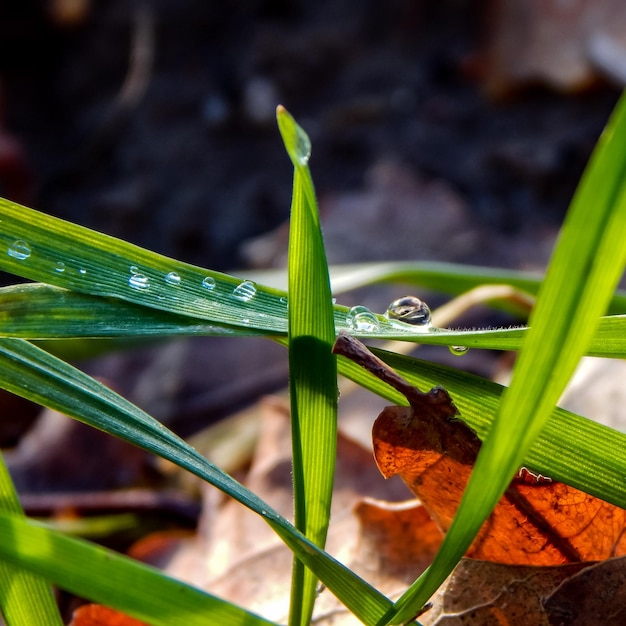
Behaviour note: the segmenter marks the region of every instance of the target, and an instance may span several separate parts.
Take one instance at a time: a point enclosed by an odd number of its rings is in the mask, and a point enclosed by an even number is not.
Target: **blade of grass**
[[[605,311],[623,271],[626,260],[626,167],[626,97],[621,98],[596,148],[573,199],[530,320],[530,329],[515,366],[511,386],[504,395],[491,429],[482,447],[460,506],[442,545],[430,567],[397,602],[389,616],[389,623],[398,624],[405,622],[417,612],[445,579],[464,553],[502,494],[533,443],[545,425],[561,393],[592,338],[600,317]]]
[[[7,626],[62,626],[62,621],[48,582],[38,575],[24,569],[18,564],[11,564],[3,559],[0,563],[0,607]],[[0,513],[23,517],[23,512],[15,489],[4,460],[0,454]]]
[[[215,486],[263,518],[284,542],[319,578],[334,595],[365,624],[374,625],[392,604],[389,600],[360,578],[310,541],[292,525],[257,496],[207,460],[185,442],[141,410],[102,384],[73,367],[25,341],[17,339],[0,339],[0,387],[47,407],[53,408],[92,426],[116,436],[170,461]]]
[[[155,569],[96,545],[60,534],[24,518],[2,512],[0,516],[0,554],[3,560],[17,567],[27,568],[64,589],[95,602],[113,607],[136,618],[156,626],[170,626],[174,624],[201,626],[211,623],[227,626],[269,626],[273,623],[191,586],[168,577]],[[25,604],[34,604],[36,598],[29,598]]]
[[[296,527],[318,546],[324,547],[329,525],[336,457],[337,425],[337,382],[336,361],[332,352],[335,330],[328,269],[320,226],[316,200],[309,168],[310,142],[305,132],[282,106],[277,109],[278,125],[287,151],[294,167],[289,250],[289,287],[288,326],[294,498],[294,518]],[[305,626],[310,623],[316,596],[317,577],[296,558],[293,567],[290,618],[291,626]]]
[[[120,337],[165,337],[191,335],[208,336],[237,336],[260,335],[275,337],[286,336],[284,332],[271,332],[245,327],[234,327],[216,323],[202,322],[195,318],[152,309],[114,299],[75,293],[45,284],[25,284],[0,288],[0,336],[36,340],[86,337],[93,338]],[[383,335],[353,330],[352,335],[363,338],[407,339],[430,345],[462,345],[469,348],[503,350],[518,350],[527,332],[527,327],[514,328],[454,330],[436,329],[431,332],[409,337],[396,334],[389,328]],[[587,350],[588,355],[621,358],[626,356],[626,316],[615,316],[600,318],[597,330]]]

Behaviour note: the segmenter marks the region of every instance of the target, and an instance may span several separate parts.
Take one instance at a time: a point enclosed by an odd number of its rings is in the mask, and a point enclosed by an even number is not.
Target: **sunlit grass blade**
[[[431,566],[398,601],[389,616],[390,623],[403,623],[417,612],[444,580],[469,546],[548,420],[559,397],[592,338],[601,315],[605,312],[623,271],[626,260],[626,163],[626,97],[622,97],[594,152],[572,202],[530,320],[530,328],[514,369],[511,386],[504,395],[490,431],[484,442],[461,503],[447,535]]]
[[[441,293],[457,296],[471,289],[485,285],[509,285],[527,293],[536,295],[543,279],[543,274],[536,272],[529,272],[471,265],[462,265],[429,261],[378,261],[374,262],[329,266],[331,288],[334,295],[377,284],[399,283],[407,286],[408,291],[415,290],[418,297],[423,291]],[[287,271],[279,269],[271,270],[254,270],[250,272],[250,277],[259,282],[277,289],[284,289],[287,284]],[[626,313],[626,291],[617,291],[611,300],[607,314]],[[515,308],[506,303],[493,303],[494,307],[516,311]]]
[[[236,327],[144,307],[114,299],[75,293],[45,284],[30,283],[0,288],[0,336],[26,339],[113,338],[154,338],[192,335],[203,336],[241,336],[260,335],[272,337],[285,337],[287,332],[269,332],[244,326]],[[409,337],[410,340],[429,345],[454,346],[462,345],[468,348],[515,351],[519,349],[527,331],[526,326],[517,328],[467,329],[458,330],[440,329]],[[626,316],[615,315],[602,318],[586,353],[593,356],[620,358],[626,357]],[[353,329],[352,333],[355,337],[398,339],[406,336],[392,333],[380,335]]]
[[[53,217],[0,198],[0,269],[28,279],[58,286],[81,293],[113,297],[159,310],[240,326],[260,324],[264,330],[286,330],[286,305],[278,306],[285,293],[270,289],[260,289],[251,282],[171,259],[126,242]]]
[[[64,589],[82,597],[117,609],[155,626],[169,626],[183,623],[187,626],[204,626],[209,623],[232,626],[269,626],[273,623],[191,586],[170,578],[147,566],[94,544],[68,537],[20,517],[2,512],[0,516],[0,558],[16,567],[26,568]],[[33,604],[37,598],[29,598],[24,603]],[[52,624],[55,622],[34,622],[30,624]]]
[[[389,600],[352,572],[317,547],[260,498],[207,460],[185,442],[141,410],[102,384],[73,367],[25,341],[17,339],[0,339],[0,387],[40,404],[60,411],[92,426],[116,436],[170,461],[213,485],[262,517],[285,543],[324,583],[329,590],[365,624],[375,625],[391,604]]]
[[[7,626],[62,626],[62,620],[48,582],[39,576],[23,568],[18,564],[12,564],[5,560],[0,560],[0,607]],[[23,512],[11,478],[3,458],[0,455],[0,513],[23,517]]]
[[[279,128],[287,151],[294,166],[294,176],[290,228],[289,259],[289,288],[288,327],[295,525],[316,545],[324,547],[329,524],[336,456],[337,428],[337,377],[335,357],[332,353],[335,331],[328,270],[313,185],[308,166],[311,145],[306,134],[284,108],[279,107],[277,114]],[[316,595],[317,578],[296,559],[293,568],[290,621],[291,626],[310,624]]]

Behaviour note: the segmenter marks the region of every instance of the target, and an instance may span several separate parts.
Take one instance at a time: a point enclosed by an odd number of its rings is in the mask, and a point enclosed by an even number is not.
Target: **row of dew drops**
[[[128,285],[132,288],[141,291],[147,291],[150,287],[150,278],[141,272],[137,266],[130,266],[129,271]],[[257,290],[255,285],[252,281],[246,280],[239,284],[234,288],[232,293],[233,297],[243,302],[248,302],[255,296]],[[7,249],[7,255],[18,260],[25,260],[29,258],[32,252],[29,244],[23,240],[15,240]],[[165,283],[172,286],[179,286],[182,281],[181,276],[176,272],[173,271],[166,274],[164,278]],[[214,278],[210,276],[206,276],[201,283],[204,288],[210,291],[216,287],[216,282]],[[66,268],[65,263],[59,261],[55,266],[55,271],[59,273],[64,273]],[[77,271],[83,276],[88,271],[82,268]]]
[[[252,281],[244,280],[233,289],[232,296],[238,300],[245,302],[252,300],[256,294],[257,290],[255,285]],[[140,291],[146,290],[150,288],[150,279],[135,266],[130,266],[130,276],[128,280],[129,286]],[[172,271],[165,275],[164,280],[168,285],[176,287],[180,285],[182,281],[181,276],[176,272]],[[209,291],[213,291],[216,287],[216,280],[210,276],[206,276],[201,283],[202,287]]]
[[[404,322],[413,326],[420,326],[427,331],[431,326],[431,312],[427,304],[413,296],[405,296],[395,300],[388,306],[384,316],[387,320]],[[365,306],[358,305],[353,307],[347,312],[346,323],[351,330],[376,333],[380,327],[379,318]],[[128,283],[131,288],[141,291],[148,290],[150,286],[150,278],[142,273],[137,266],[130,266]],[[248,302],[253,299],[257,291],[255,284],[249,280],[244,280],[233,289],[232,296],[243,302]],[[16,240],[7,249],[7,255],[21,261],[29,258],[32,250],[26,241]],[[171,286],[179,286],[182,281],[181,276],[176,272],[172,271],[165,275],[164,282]],[[216,280],[210,276],[206,276],[201,283],[204,288],[210,291],[216,288]],[[465,346],[450,346],[450,351],[456,355],[464,355],[469,349]],[[58,262],[54,270],[60,273],[66,271],[64,262]],[[286,298],[280,298],[281,303],[286,304]],[[79,269],[79,273],[85,274],[87,270]]]

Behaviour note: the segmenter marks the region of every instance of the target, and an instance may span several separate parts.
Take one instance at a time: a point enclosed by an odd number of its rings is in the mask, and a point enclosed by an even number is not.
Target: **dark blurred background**
[[[330,260],[337,262],[400,258],[431,258],[516,267],[542,265],[591,150],[617,99],[625,73],[626,49],[622,48],[626,8],[618,1],[428,0],[393,0],[386,2],[263,0],[237,1],[167,0],[5,0],[0,9],[0,182],[3,195],[28,205],[184,260],[221,270],[275,265],[282,263],[291,187],[291,169],[275,125],[275,106],[282,102],[309,133],[313,142],[312,170],[328,231]]]
[[[0,192],[8,198],[169,255],[213,269],[239,272],[285,265],[292,170],[275,124],[275,105],[284,104],[311,136],[314,151],[310,163],[318,194],[329,260],[333,263],[414,259],[458,262],[526,269],[543,269],[581,173],[626,80],[626,4],[619,0],[390,0],[386,2],[337,0],[176,0],[5,0],[0,6]],[[84,365],[139,405],[184,434],[287,384],[287,365],[283,348],[262,339],[208,339],[180,340],[169,345],[118,354]],[[492,376],[495,356],[475,350],[461,362],[444,349],[421,347],[420,355]],[[340,296],[341,304],[364,303],[378,311],[409,289],[396,286]],[[512,320],[482,316],[482,312],[461,325],[499,325]]]

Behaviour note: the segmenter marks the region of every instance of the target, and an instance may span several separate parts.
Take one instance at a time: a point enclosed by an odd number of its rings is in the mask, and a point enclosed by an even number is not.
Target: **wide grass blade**
[[[313,571],[333,594],[365,624],[375,625],[391,604],[389,600],[360,578],[310,541],[291,524],[270,507],[264,501],[207,460],[185,442],[154,419],[120,396],[97,381],[68,364],[23,340],[15,339],[0,339],[0,387],[42,405],[55,409],[92,426],[116,436],[170,461],[213,485],[262,517],[303,563]]]
[[[390,623],[403,623],[417,612],[444,580],[464,553],[497,502],[548,420],[559,397],[592,338],[601,315],[605,312],[623,271],[626,260],[626,175],[626,97],[622,97],[597,146],[574,197],[530,320],[530,329],[515,366],[511,386],[505,394],[488,435],[484,442],[460,506],[442,545],[431,566],[398,601],[389,616]]]
[[[39,576],[23,568],[18,564],[12,564],[5,560],[0,560],[0,609],[7,626],[62,626],[62,621],[48,582]],[[3,458],[0,455],[0,513],[23,517],[24,515],[14,486]]]
[[[155,569],[96,545],[55,532],[24,518],[2,512],[0,516],[0,558],[14,567],[26,568],[64,589],[89,600],[115,608],[154,626],[170,626],[174,624],[189,626],[204,626],[209,623],[227,626],[271,626],[273,622],[268,621],[234,605],[186,584],[170,578]],[[35,605],[37,597],[25,599],[25,605]],[[53,624],[54,622],[34,621],[30,624]]]
[[[313,185],[308,165],[310,142],[306,134],[284,108],[279,107],[277,114],[279,128],[287,151],[294,166],[294,177],[290,225],[288,333],[295,525],[316,545],[324,547],[329,524],[336,457],[337,427],[337,381],[336,360],[332,352],[335,330],[328,269]],[[313,611],[316,595],[317,577],[296,558],[293,569],[290,620],[292,626],[309,624]]]

